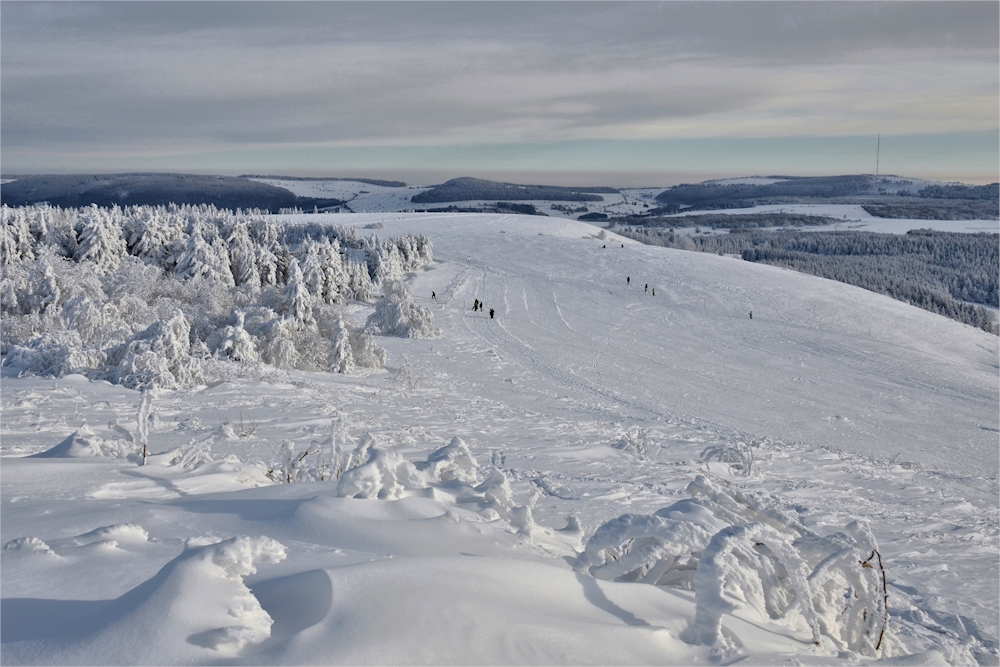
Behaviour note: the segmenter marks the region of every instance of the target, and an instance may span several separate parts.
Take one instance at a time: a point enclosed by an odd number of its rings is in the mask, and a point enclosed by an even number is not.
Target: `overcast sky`
[[[0,152],[3,173],[152,170],[393,176],[420,183],[461,175],[569,182],[595,178],[612,185],[664,184],[703,176],[874,172],[876,135],[882,134],[881,172],[979,182],[997,180],[1000,95],[1000,10],[997,2],[787,3],[486,3],[171,2],[43,3],[4,1],[0,6]]]

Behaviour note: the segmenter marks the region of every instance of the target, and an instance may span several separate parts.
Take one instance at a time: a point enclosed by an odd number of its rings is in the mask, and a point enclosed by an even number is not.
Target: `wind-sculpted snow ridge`
[[[347,373],[384,366],[386,354],[366,334],[350,330],[348,311],[353,303],[367,302],[380,287],[387,294],[377,313],[388,334],[425,338],[434,334],[432,314],[415,303],[401,280],[433,259],[430,241],[420,233],[388,239],[358,236],[354,228],[320,224],[291,225],[268,216],[219,210],[209,206],[98,208],[3,208],[0,229],[0,318],[4,363],[24,371],[55,376],[77,373],[134,388],[155,387],[174,389],[203,382],[205,361],[211,359],[256,367],[260,361],[279,367]]]
[[[52,664],[153,664],[202,663],[235,656],[269,638],[273,621],[244,583],[244,577],[256,573],[258,565],[280,563],[286,556],[285,546],[269,538],[240,536],[215,543],[192,540],[182,553],[164,566],[155,576],[114,600],[86,605],[68,627],[52,628],[58,642],[23,641],[4,645],[4,664],[16,664],[28,661]],[[22,617],[11,622],[13,633],[23,630],[19,626],[34,619]]]

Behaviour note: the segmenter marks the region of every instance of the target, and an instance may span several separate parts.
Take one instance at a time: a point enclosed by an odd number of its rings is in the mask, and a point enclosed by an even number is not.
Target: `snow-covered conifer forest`
[[[868,664],[996,664],[1000,656],[997,336],[852,285],[732,257],[651,246],[575,220],[503,214],[421,213],[268,214],[191,206],[62,209],[43,206],[2,209],[1,331],[2,664]]]

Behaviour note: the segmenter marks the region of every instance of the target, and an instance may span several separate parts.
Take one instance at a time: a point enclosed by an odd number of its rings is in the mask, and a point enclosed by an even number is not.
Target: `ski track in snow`
[[[464,520],[444,502],[358,501],[335,498],[335,486],[324,482],[269,486],[262,473],[286,438],[301,448],[327,436],[334,415],[348,416],[354,437],[368,430],[414,461],[460,435],[484,467],[500,449],[516,497],[525,498],[534,484],[544,490],[533,512],[540,525],[560,529],[569,514],[579,517],[587,534],[620,513],[650,513],[677,500],[696,473],[762,496],[820,532],[833,532],[855,518],[869,521],[887,565],[890,611],[896,634],[916,652],[936,647],[947,658],[965,642],[984,662],[996,664],[1000,623],[997,342],[987,334],[862,290],[783,270],[698,254],[582,238],[589,228],[580,223],[514,216],[401,215],[376,233],[421,232],[434,241],[436,262],[410,279],[417,301],[433,310],[441,337],[427,340],[381,339],[393,368],[405,353],[419,378],[412,390],[395,386],[381,372],[362,377],[271,370],[207,387],[161,393],[154,401],[150,445],[157,455],[195,441],[209,444],[216,460],[185,468],[157,464],[143,468],[119,459],[15,459],[50,448],[86,423],[102,438],[111,419],[133,428],[137,392],[71,375],[63,379],[20,378],[3,368],[0,429],[2,524],[2,575],[4,663],[113,661],[99,644],[72,645],[73,619],[90,613],[110,638],[116,625],[103,612],[150,592],[139,607],[189,623],[133,639],[163,649],[160,662],[301,664],[307,662],[601,662],[710,661],[681,642],[680,602],[652,585],[600,583],[596,592],[572,577],[565,559],[581,547],[553,538],[532,543],[492,524]],[[245,581],[275,619],[272,637],[255,650],[231,653],[214,628],[232,611],[255,633],[253,603],[235,607],[224,596],[191,598],[219,584],[206,565],[178,563],[163,574],[191,538],[220,541],[237,535],[266,536],[283,544],[288,556],[279,562],[270,543],[239,543],[265,560]],[[702,453],[743,433],[761,438],[756,475],[744,477]],[[650,460],[643,461],[609,446],[634,425],[647,428],[654,445]],[[837,657],[777,643],[748,660],[787,661],[793,649],[802,659],[828,663]],[[221,422],[256,421],[251,439],[220,437]],[[515,619],[538,612],[550,639],[527,635]],[[377,215],[332,215],[329,221],[359,226],[383,219]],[[469,592],[450,572],[484,580],[480,588]],[[169,595],[154,582],[192,581]],[[506,629],[510,639],[494,643],[490,622]],[[470,310],[475,297],[486,303],[486,314]],[[210,564],[222,547],[203,547]],[[224,595],[243,595],[235,580]],[[563,630],[576,642],[554,641]],[[479,644],[493,653],[469,653]]]

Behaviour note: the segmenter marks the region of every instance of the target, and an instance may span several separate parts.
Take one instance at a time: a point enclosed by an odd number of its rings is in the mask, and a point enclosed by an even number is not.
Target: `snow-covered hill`
[[[241,368],[226,381],[154,397],[150,466],[105,457],[27,458],[77,435],[63,450],[87,453],[88,443],[123,436],[108,423],[134,424],[138,392],[80,377],[22,378],[2,369],[2,660],[4,664],[245,663],[507,663],[695,664],[743,659],[768,664],[851,662],[873,658],[824,632],[816,646],[803,601],[774,598],[764,610],[736,580],[695,574],[696,589],[607,580],[578,559],[597,527],[623,514],[646,515],[694,496],[702,526],[769,524],[759,542],[784,554],[769,531],[810,537],[816,553],[795,542],[807,563],[839,532],[865,544],[867,524],[884,560],[890,618],[880,656],[920,655],[920,662],[997,663],[1000,634],[997,337],[861,289],[781,269],[723,257],[645,246],[572,220],[521,216],[381,213],[302,217],[358,226],[359,233],[422,233],[433,241],[435,262],[408,280],[418,303],[432,309],[439,335],[430,339],[381,338],[390,370],[361,377]],[[348,498],[333,481],[273,485],[266,475],[290,442],[295,453],[329,437],[339,424],[355,438],[369,432],[387,454],[351,482],[384,489],[383,499]],[[849,596],[815,605],[823,628],[845,621],[829,610],[853,604]],[[726,610],[716,641],[706,641],[705,619]],[[719,605],[711,606],[698,583],[720,585]],[[716,538],[696,553],[725,555]],[[462,459],[465,444],[478,466]]]

